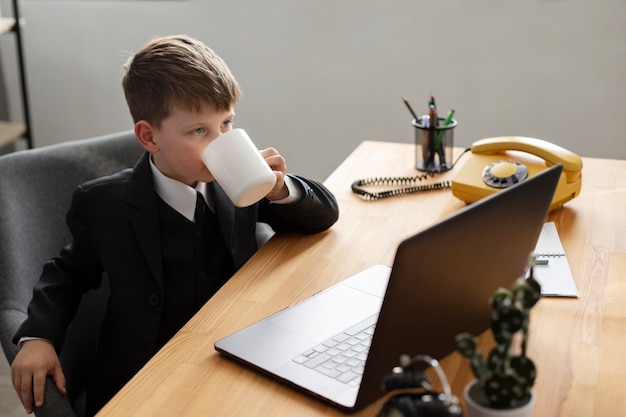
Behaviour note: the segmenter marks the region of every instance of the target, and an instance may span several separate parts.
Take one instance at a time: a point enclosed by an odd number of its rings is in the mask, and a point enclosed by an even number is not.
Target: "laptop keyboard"
[[[344,383],[355,386],[360,383],[378,316],[377,314],[332,337],[321,344],[294,357],[293,361]]]

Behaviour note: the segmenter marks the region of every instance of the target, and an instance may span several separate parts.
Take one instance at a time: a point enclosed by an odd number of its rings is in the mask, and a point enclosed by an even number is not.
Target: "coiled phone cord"
[[[393,186],[400,185],[404,185],[424,180],[434,174],[425,174],[412,177],[378,178],[360,179],[351,184],[352,191],[366,200],[375,200],[414,193],[446,189],[451,187],[450,181],[446,181],[429,184],[417,185],[406,187],[386,190],[378,192],[371,192],[362,188],[363,186],[374,185],[388,185]]]
[[[411,186],[407,187],[392,189],[376,192],[371,192],[361,188],[364,186],[400,186],[419,182],[435,175],[435,172],[429,172],[412,177],[381,177],[360,179],[352,183],[351,188],[353,192],[365,200],[371,201],[375,200],[421,192],[433,191],[447,189],[451,188],[451,181],[445,181],[428,184]],[[461,153],[453,164],[451,170],[463,155],[471,149],[467,148]]]

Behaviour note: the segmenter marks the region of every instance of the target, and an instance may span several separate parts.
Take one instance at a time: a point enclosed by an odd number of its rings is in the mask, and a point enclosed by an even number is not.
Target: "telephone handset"
[[[582,160],[578,155],[557,145],[540,139],[526,137],[508,136],[483,139],[473,143],[471,147],[471,154],[461,167],[452,182],[451,187],[453,195],[467,203],[471,203],[509,186],[533,176],[544,170],[548,167],[559,163],[563,165],[563,171],[551,204],[550,210],[558,208],[579,194],[582,183]]]

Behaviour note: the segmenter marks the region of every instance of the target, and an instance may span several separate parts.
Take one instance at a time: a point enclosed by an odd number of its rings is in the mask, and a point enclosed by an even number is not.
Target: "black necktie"
[[[200,224],[204,221],[205,217],[206,211],[208,208],[204,199],[203,195],[199,192],[197,190],[197,195],[196,206],[194,216],[195,222],[196,224]]]

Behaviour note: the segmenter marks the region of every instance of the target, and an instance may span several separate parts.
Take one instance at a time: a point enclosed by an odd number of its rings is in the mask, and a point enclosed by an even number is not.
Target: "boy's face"
[[[185,110],[175,106],[169,116],[162,121],[161,125],[158,129],[150,125],[152,136],[152,140],[155,146],[151,151],[154,164],[164,175],[182,182],[190,186],[195,186],[197,182],[214,182],[214,177],[206,167],[201,158],[202,153],[208,144],[221,134],[231,130],[235,113],[233,109],[225,111],[217,111],[213,105],[205,105],[200,112]]]

